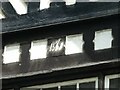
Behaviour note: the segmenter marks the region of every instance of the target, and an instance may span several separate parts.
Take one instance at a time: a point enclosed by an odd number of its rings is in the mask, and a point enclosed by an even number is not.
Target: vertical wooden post
[[[30,50],[30,42],[26,43],[21,43],[21,60],[20,58],[21,64],[21,70],[19,71],[23,72],[27,72],[29,67],[30,59],[29,48]]]
[[[94,42],[93,41],[95,36],[95,32],[90,30],[87,31],[83,33],[83,37],[84,43],[83,48],[86,53],[90,54],[92,50],[93,52],[94,48]]]
[[[40,6],[40,0],[29,0],[28,5],[28,13],[33,12],[35,12],[39,10]]]

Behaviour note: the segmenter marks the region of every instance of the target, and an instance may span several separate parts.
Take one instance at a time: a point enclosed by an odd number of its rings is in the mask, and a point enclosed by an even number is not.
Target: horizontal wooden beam
[[[42,74],[38,74],[34,75],[21,77],[17,78],[6,78],[5,80],[5,77],[2,81],[3,89],[7,89],[17,87],[21,88],[22,87],[26,87],[31,86],[45,84],[50,83],[63,82],[61,81],[74,80],[80,78],[91,77],[95,77],[99,75],[101,72],[103,75],[108,74],[120,73],[119,66],[120,68],[120,62],[112,62],[110,63],[102,63],[97,65],[93,65],[84,67],[75,68],[62,70],[46,73]]]
[[[6,78],[12,78],[21,77],[30,76],[38,74],[42,74],[49,73],[53,72],[58,71],[69,69],[76,68],[86,67],[89,66],[102,64],[109,63],[117,62],[120,63],[120,56],[116,56],[118,55],[118,51],[116,51],[120,49],[118,48],[113,48],[109,49],[96,51],[91,51],[91,53],[83,53],[70,55],[66,55],[54,57],[50,57],[45,59],[39,60],[41,59],[35,60],[33,60],[28,62],[27,58],[24,58],[23,62],[27,62],[25,67],[24,63],[20,62],[13,63],[9,64],[3,64],[3,68],[1,69],[3,69],[2,76],[3,74],[3,79]]]

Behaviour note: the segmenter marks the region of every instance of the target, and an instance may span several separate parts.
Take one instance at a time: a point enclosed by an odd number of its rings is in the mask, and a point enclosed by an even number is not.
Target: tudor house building
[[[2,17],[1,22],[2,20],[2,32],[1,30],[0,35],[2,38],[2,46],[0,49],[2,52],[2,57],[1,61],[2,67],[2,78],[1,76],[2,84],[2,90],[66,90],[64,89],[73,90],[82,90],[86,89],[91,90],[89,89],[96,90],[94,89],[103,90],[107,89],[114,90],[120,90],[120,29],[119,27],[120,25],[119,19],[120,13],[120,2],[78,2],[69,5],[64,2],[51,2],[50,7],[46,6],[46,8],[40,7],[40,2],[27,2],[21,3],[21,8],[25,10],[22,12],[18,11],[15,7],[13,1],[9,0],[11,2],[1,2],[0,12],[1,12],[0,16]]]

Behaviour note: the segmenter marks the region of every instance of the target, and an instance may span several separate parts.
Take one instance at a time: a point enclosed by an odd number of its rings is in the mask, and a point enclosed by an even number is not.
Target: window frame
[[[47,58],[47,48],[48,40],[46,39],[41,39],[41,40],[37,40],[31,41],[31,48],[29,49],[30,55],[30,60],[34,60]],[[34,43],[40,43],[42,41],[42,42],[45,41],[46,43],[46,56],[44,58],[40,58],[40,57],[36,59],[33,59],[31,56],[31,55],[33,52],[32,53],[32,48],[34,45]]]
[[[83,33],[79,33],[79,34],[68,35],[66,36],[65,47],[65,55],[70,55],[74,54],[83,53],[84,52],[83,48],[84,42],[83,37]],[[79,47],[80,51],[75,52],[73,51],[74,52],[69,52],[69,48],[72,48],[70,47],[69,46],[69,41],[70,43],[69,38],[74,38],[78,37],[80,38],[79,42],[80,46]],[[72,40],[71,39],[71,41],[72,41]],[[82,42],[82,43],[81,44],[81,42]]]
[[[112,28],[102,29],[103,30],[95,31],[95,37],[93,41],[95,45],[94,45],[94,50],[104,50],[104,49],[109,49],[109,48],[112,48],[112,41],[115,38],[113,37],[112,32],[113,32],[113,29]],[[97,38],[98,34],[101,34],[101,33],[106,33],[106,32],[109,33],[110,32],[111,33],[110,36],[112,37],[111,39],[110,46],[108,46],[106,47],[106,46],[102,46],[102,47],[100,47],[96,45],[98,43],[97,41],[99,41],[97,40],[98,39],[98,37]],[[102,44],[101,42],[100,44]],[[104,37],[102,36],[102,37]],[[104,34],[103,34],[104,35]],[[103,38],[102,38],[103,39]],[[108,43],[108,42],[107,42]]]
[[[20,62],[20,57],[21,53],[20,44],[18,43],[14,44],[9,44],[4,46],[4,50],[2,55],[3,57],[3,64],[8,64],[18,62]],[[15,47],[13,46],[18,46],[18,52],[19,50],[18,54],[19,52],[18,60],[17,61],[4,63],[4,58],[7,52],[7,47],[13,47],[11,46]]]
[[[110,88],[110,80],[113,79],[120,78],[120,73],[118,74],[106,75],[105,78],[105,82],[104,80],[105,84],[105,86],[104,84],[105,88]]]
[[[44,87],[44,89],[47,88],[51,88],[58,87],[58,90],[60,90],[61,86],[75,85],[76,85],[76,88],[79,88],[79,84],[84,83],[91,82],[95,81],[95,87],[97,90],[98,86],[98,77],[90,77],[92,78],[87,78],[75,80],[66,81],[54,83],[49,84],[39,85],[28,87],[29,88],[34,88],[42,90]]]

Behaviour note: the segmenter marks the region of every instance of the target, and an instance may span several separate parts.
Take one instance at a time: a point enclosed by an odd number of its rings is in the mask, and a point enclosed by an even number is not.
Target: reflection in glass
[[[76,85],[70,85],[68,86],[61,86],[61,90],[76,90]]]
[[[110,88],[119,88],[119,90],[120,90],[120,78],[116,78],[114,79],[110,79]]]
[[[112,29],[104,29],[106,30],[96,31],[95,34],[95,41],[94,39],[95,46],[95,50],[105,49],[113,47],[111,46],[112,44],[111,43],[113,39],[112,34]]]
[[[37,59],[41,59],[46,58],[47,48],[47,40],[46,39],[44,40],[40,40],[34,41],[31,43],[30,56],[31,61],[32,60]]]
[[[3,56],[3,63],[6,64],[10,63],[19,62],[20,52],[20,45],[18,44],[11,44],[13,45],[9,45],[5,46]]]
[[[83,38],[83,35],[82,34],[78,34],[76,35],[72,35],[66,36],[66,45],[65,54],[68,55],[72,54],[79,53],[83,52],[83,44],[84,42],[82,38]]]
[[[95,82],[86,82],[88,83],[83,83],[79,84],[79,90],[83,89],[84,88],[88,90],[95,90]]]

